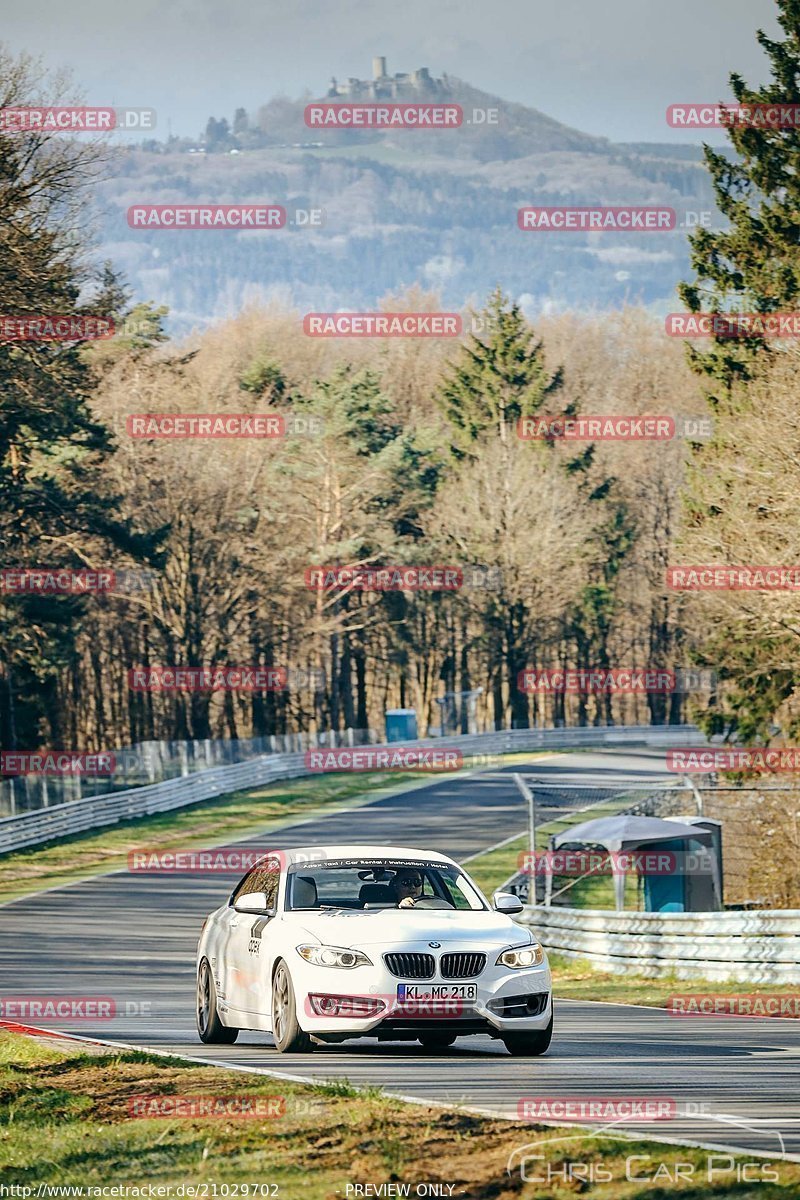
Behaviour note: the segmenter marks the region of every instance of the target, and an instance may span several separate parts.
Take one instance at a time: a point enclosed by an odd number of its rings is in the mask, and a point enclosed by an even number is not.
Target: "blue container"
[[[401,742],[418,739],[416,709],[395,709],[386,711],[385,715],[386,727],[386,742]]]

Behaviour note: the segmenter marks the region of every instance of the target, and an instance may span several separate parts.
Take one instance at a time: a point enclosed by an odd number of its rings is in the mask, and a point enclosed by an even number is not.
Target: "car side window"
[[[240,884],[232,896],[231,903],[235,903],[237,899],[244,895],[261,892],[266,894],[269,908],[276,909],[280,876],[280,864],[275,860],[270,860],[253,868]]]

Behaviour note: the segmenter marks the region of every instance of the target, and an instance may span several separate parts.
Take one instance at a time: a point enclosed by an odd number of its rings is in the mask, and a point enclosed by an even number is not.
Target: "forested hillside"
[[[615,308],[633,302],[665,313],[674,307],[674,289],[688,266],[686,231],[694,222],[718,220],[699,146],[688,144],[619,146],[561,125],[551,117],[452,80],[446,94],[464,109],[465,125],[451,130],[367,130],[309,129],[302,120],[306,99],[274,100],[252,115],[239,108],[230,118],[213,116],[197,142],[172,137],[122,149],[112,177],[99,192],[102,248],[126,273],[138,297],[169,305],[169,330],[180,333],[238,312],[243,304],[275,300],[306,310],[374,307],[384,294],[418,283],[437,292],[446,309],[481,301],[500,279],[514,296],[523,297],[526,314]],[[233,202],[245,200],[279,203],[291,209],[324,211],[323,227],[290,226],[281,231],[164,236],[162,231],[129,229],[126,210],[132,203]],[[516,212],[520,205],[661,204],[674,208],[678,222],[674,231],[615,233],[610,241],[582,233],[528,234],[517,229]],[[496,123],[465,124],[472,110],[496,115]]]

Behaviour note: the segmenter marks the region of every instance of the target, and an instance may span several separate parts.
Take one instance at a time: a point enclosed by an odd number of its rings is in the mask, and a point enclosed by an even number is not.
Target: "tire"
[[[551,1043],[553,1028],[553,1019],[551,1014],[550,1022],[544,1030],[507,1035],[502,1038],[508,1052],[513,1056],[539,1056],[545,1054]]]
[[[233,1044],[238,1037],[239,1029],[223,1025],[220,1019],[217,1004],[216,989],[209,962],[204,957],[198,967],[196,1016],[198,1033],[201,1041],[207,1044]]]
[[[283,960],[279,960],[273,977],[271,1025],[276,1048],[281,1053],[310,1053],[314,1047],[311,1036],[300,1028],[297,1018],[294,990],[287,966]]]
[[[418,1040],[423,1047],[430,1050],[443,1050],[448,1048],[453,1045],[457,1037],[456,1033],[426,1033],[419,1036]]]

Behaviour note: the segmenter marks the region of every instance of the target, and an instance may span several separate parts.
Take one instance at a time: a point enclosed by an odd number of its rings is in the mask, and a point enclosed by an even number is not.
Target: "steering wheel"
[[[455,907],[447,901],[438,897],[428,897],[417,900],[414,907],[418,908],[435,909],[445,909],[449,910]]]

